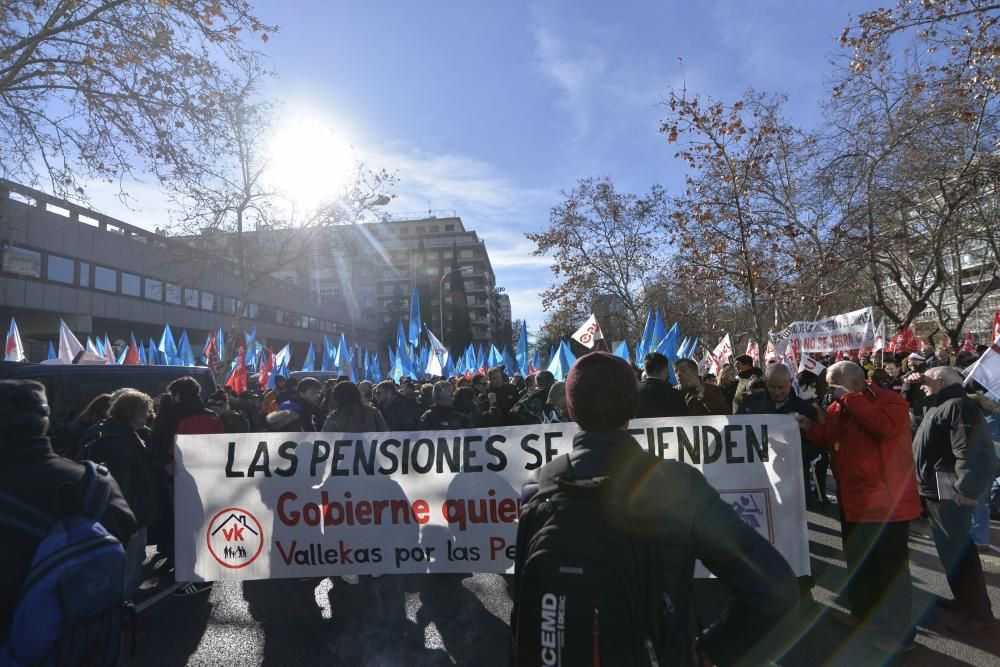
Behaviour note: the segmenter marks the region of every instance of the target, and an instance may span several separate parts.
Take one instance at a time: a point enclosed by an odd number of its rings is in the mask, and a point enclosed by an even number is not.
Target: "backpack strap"
[[[39,540],[43,539],[55,521],[52,517],[31,505],[9,494],[0,493],[0,524],[6,525]]]
[[[572,469],[569,454],[565,454],[553,460],[540,468],[539,473],[539,488],[536,496],[549,495],[559,489],[559,479],[566,477],[570,479],[575,479]]]
[[[103,514],[109,501],[111,489],[111,477],[107,468],[90,460],[85,460],[82,464],[86,467],[83,482],[83,495],[81,503],[81,515],[94,519],[99,519]]]

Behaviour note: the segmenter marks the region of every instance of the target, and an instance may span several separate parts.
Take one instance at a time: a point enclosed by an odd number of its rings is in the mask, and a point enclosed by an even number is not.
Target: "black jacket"
[[[688,416],[687,408],[683,395],[666,381],[656,378],[648,378],[638,383],[638,404],[636,414],[637,418],[671,417]]]
[[[952,385],[940,390],[934,397],[934,404],[928,409],[914,437],[913,448],[919,495],[934,499],[938,499],[936,472],[953,473],[958,477],[954,485],[957,492],[968,498],[978,498],[987,492],[997,473],[997,463],[990,432],[980,408],[973,400],[967,397],[961,385]]]
[[[78,515],[80,498],[83,492],[81,484],[85,471],[84,466],[55,454],[47,437],[20,441],[4,438],[0,443],[0,489],[39,510],[56,517]],[[21,588],[27,575],[38,541],[34,538],[3,526],[3,547],[0,551],[0,637],[7,633]],[[136,530],[135,518],[116,483],[112,485],[108,506],[100,520],[103,526],[124,544]]]
[[[742,401],[738,414],[745,415],[776,414],[788,414],[797,413],[805,416],[813,421],[817,421],[817,410],[814,404],[796,396],[793,389],[784,403],[779,406],[773,401],[767,391],[747,397]]]
[[[414,401],[411,401],[396,393],[385,405],[379,407],[389,431],[407,431],[414,430],[421,415],[421,411]]]
[[[131,508],[139,527],[151,525],[162,517],[166,502],[166,492],[150,452],[138,435],[129,425],[116,418],[107,418],[99,424],[100,437],[92,445],[88,458],[107,467]]]
[[[450,406],[434,405],[421,416],[418,426],[420,430],[448,430],[467,429],[472,427],[470,418],[464,414],[455,410]]]
[[[727,614],[707,631],[701,645],[707,655],[720,664],[729,664],[754,647],[798,602],[798,584],[788,564],[773,547],[739,517],[697,469],[676,461],[659,461],[643,485],[633,492],[634,510],[638,515],[653,516],[658,524],[667,591],[679,611],[677,617],[690,619],[690,595],[696,560],[700,560],[732,593],[733,601]],[[610,475],[609,471],[634,457],[651,457],[626,432],[580,432],[575,436],[570,459],[574,477],[579,480]],[[537,492],[537,476],[533,476],[522,488],[522,505]],[[677,628],[681,640],[694,636],[691,628]],[[689,654],[677,657],[682,664],[690,664]]]

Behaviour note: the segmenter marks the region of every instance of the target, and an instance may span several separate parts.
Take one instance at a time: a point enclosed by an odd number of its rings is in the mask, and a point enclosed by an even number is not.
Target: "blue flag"
[[[516,352],[516,358],[518,370],[522,376],[527,377],[529,373],[529,367],[530,363],[528,347],[528,339],[526,327],[526,322],[522,320],[520,334]]]
[[[666,330],[660,309],[656,309],[653,331],[650,340],[650,346],[647,353],[656,349],[659,344],[666,335]]]
[[[176,358],[176,364],[183,366],[192,367],[196,365],[193,353],[186,330],[183,330],[180,338],[180,342],[178,346]]]
[[[349,377],[351,382],[357,382],[357,380],[353,365],[353,361],[344,334],[341,333],[336,355],[335,363],[337,371],[340,375]]]
[[[645,355],[649,352],[652,340],[654,325],[654,314],[649,310],[642,336],[636,347],[636,364],[641,366]]]
[[[47,359],[48,360],[56,359],[57,357],[52,341],[50,341],[48,346]]]
[[[173,365],[176,363],[177,349],[169,324],[165,324],[158,347],[164,365]]]
[[[629,353],[629,349],[626,341],[622,340],[614,349],[613,354],[631,363],[631,358]]]
[[[422,328],[419,298],[419,295],[416,283],[415,282],[410,304],[410,311],[408,327],[408,342],[415,348],[419,345]]]
[[[520,371],[519,367],[506,346],[504,346],[501,356],[502,358],[502,363],[508,376],[512,376],[519,373]]]

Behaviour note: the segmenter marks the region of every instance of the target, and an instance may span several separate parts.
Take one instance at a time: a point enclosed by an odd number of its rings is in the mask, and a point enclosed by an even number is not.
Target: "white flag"
[[[104,348],[105,352],[104,357],[107,364],[112,365],[116,364],[116,360],[114,355],[114,351],[110,343],[107,332],[104,337]]]
[[[603,340],[604,337],[595,315],[592,314],[588,319],[572,336],[573,339],[589,349],[593,348],[598,340]]]
[[[61,363],[72,364],[79,353],[84,352],[83,346],[62,319],[59,320],[59,344],[57,357]]]
[[[443,377],[445,374],[444,369],[448,366],[449,356],[448,351],[438,339],[433,334],[428,327],[426,330],[431,346],[431,351],[428,357],[425,373],[431,376]]]
[[[723,364],[732,362],[733,352],[733,348],[729,334],[727,333],[711,353],[711,360],[712,372],[717,375],[722,371]]]
[[[817,361],[808,355],[803,353],[800,358],[800,362],[798,366],[798,372],[808,371],[818,376],[826,369],[825,365]]]
[[[26,357],[22,340],[14,318],[12,317],[6,341],[5,350],[5,361],[17,362],[26,361]]]
[[[883,315],[875,331],[873,349],[872,348],[873,353],[877,352],[885,348],[885,319]]]
[[[753,365],[760,366],[760,356],[759,345],[755,342],[751,340],[748,344],[746,352],[746,355],[750,356],[753,360]]]
[[[974,380],[993,393],[1000,394],[1000,343],[994,343],[988,348],[967,373],[965,383],[967,384]]]

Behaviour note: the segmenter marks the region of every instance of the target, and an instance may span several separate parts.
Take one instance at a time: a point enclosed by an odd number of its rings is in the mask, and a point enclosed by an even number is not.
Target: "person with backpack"
[[[522,490],[522,511],[518,527],[511,626],[514,660],[517,665],[616,665],[693,664],[697,652],[720,664],[728,664],[768,648],[763,640],[798,602],[798,587],[790,566],[769,542],[747,525],[694,466],[649,455],[626,431],[637,407],[637,382],[629,363],[603,351],[580,356],[565,379],[568,414],[580,427],[571,452],[544,465]],[[700,560],[732,592],[733,602],[727,613],[695,642],[691,625],[691,592],[696,560]],[[763,661],[756,653],[750,663]]]
[[[49,412],[44,386],[34,380],[0,380],[0,501],[0,519],[4,532],[3,547],[0,551],[0,664],[18,661],[34,665],[48,655],[59,655],[66,664],[114,664],[119,651],[124,551],[121,546],[136,530],[135,516],[107,469],[90,462],[78,463],[56,455],[47,437]],[[36,566],[46,557],[53,557],[59,565],[42,578]],[[69,587],[70,599],[80,602],[61,610],[58,598],[60,587]]]
[[[138,432],[144,427],[152,412],[153,402],[149,396],[135,389],[122,389],[115,392],[109,411],[109,416],[98,425],[99,435],[95,441],[88,443],[84,454],[86,459],[102,464],[107,467],[133,512],[138,528],[126,545],[125,593],[128,598],[135,594],[141,582],[141,570],[145,556],[148,528],[161,519],[167,502],[166,491],[151,454]]]

